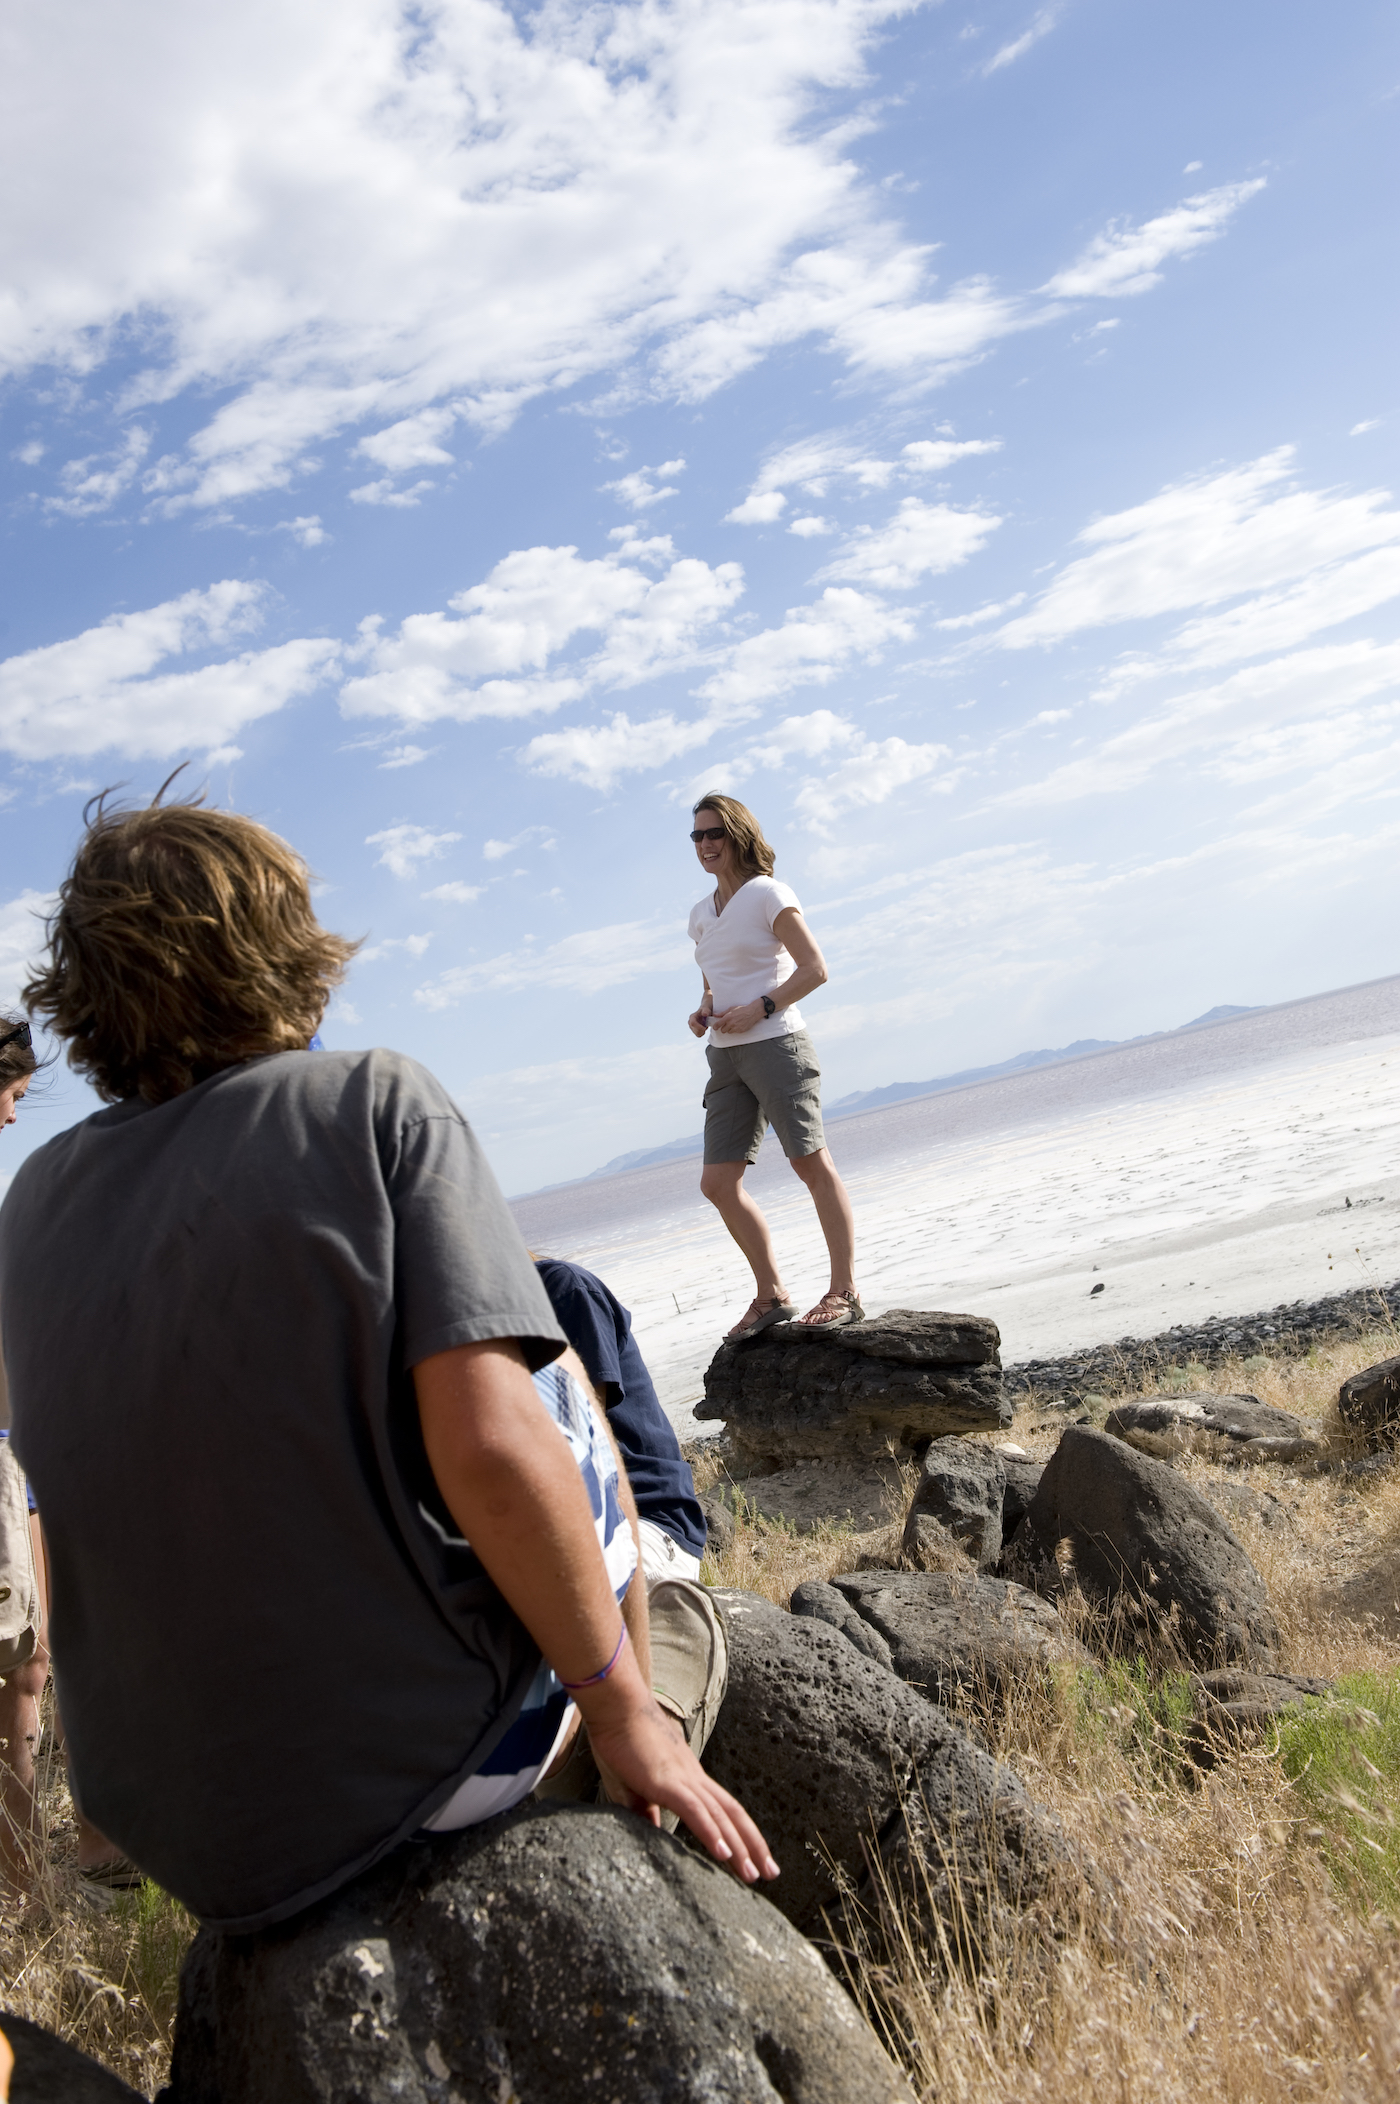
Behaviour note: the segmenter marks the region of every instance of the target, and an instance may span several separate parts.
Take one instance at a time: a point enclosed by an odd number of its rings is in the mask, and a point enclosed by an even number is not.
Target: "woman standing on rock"
[[[724,794],[706,794],[694,808],[692,838],[701,867],[716,886],[692,911],[688,927],[703,980],[702,1002],[687,1020],[696,1038],[709,1033],[702,1194],[714,1204],[754,1273],[756,1296],[728,1338],[750,1336],[798,1315],[783,1286],[766,1217],[743,1186],[744,1169],[756,1159],[765,1129],[771,1122],[795,1173],[813,1197],[832,1265],[829,1289],[801,1320],[812,1329],[836,1328],[865,1319],[854,1281],[854,1222],[849,1199],[823,1140],[819,1065],[796,1004],[829,976],[820,949],[804,921],[795,892],[774,878],[775,856],[752,812]]]

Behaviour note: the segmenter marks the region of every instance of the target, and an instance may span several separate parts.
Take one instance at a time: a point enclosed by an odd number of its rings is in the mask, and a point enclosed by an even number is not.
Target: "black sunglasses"
[[[22,1021],[2,1037],[0,1037],[0,1051],[15,1041],[25,1050],[32,1050],[32,1036],[31,1027],[28,1021]]]
[[[721,826],[713,828],[692,830],[690,837],[693,843],[697,844],[704,840],[720,841],[728,838],[727,830]]]

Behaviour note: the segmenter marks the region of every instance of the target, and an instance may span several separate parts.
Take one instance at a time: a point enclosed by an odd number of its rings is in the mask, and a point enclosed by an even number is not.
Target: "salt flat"
[[[1050,1355],[1400,1276],[1400,977],[835,1122],[827,1135],[857,1210],[860,1283],[867,1310],[897,1305],[985,1312],[1001,1325],[1005,1361]],[[684,1436],[706,1429],[692,1418],[706,1363],[751,1292],[746,1267],[697,1189],[699,1162],[691,1160],[521,1199],[513,1208],[532,1247],[579,1260],[606,1278],[628,1307],[666,1409]],[[809,1203],[771,1145],[749,1174],[774,1228],[790,1291],[805,1307],[826,1285],[824,1252]]]

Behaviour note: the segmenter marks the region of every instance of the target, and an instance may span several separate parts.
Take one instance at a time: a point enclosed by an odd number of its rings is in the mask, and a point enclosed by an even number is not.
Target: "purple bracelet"
[[[569,1692],[576,1692],[601,1684],[607,1680],[618,1662],[627,1639],[627,1627],[624,1620],[615,1650],[607,1663],[601,1670],[581,1681],[572,1683],[561,1680],[559,1685]]]

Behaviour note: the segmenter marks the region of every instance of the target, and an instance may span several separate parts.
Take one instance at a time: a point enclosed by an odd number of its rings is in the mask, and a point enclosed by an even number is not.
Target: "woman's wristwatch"
[[[770,1019],[777,1012],[776,1004],[769,994],[764,994],[761,999],[765,1019]]]

